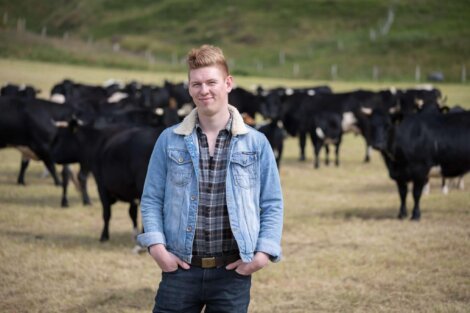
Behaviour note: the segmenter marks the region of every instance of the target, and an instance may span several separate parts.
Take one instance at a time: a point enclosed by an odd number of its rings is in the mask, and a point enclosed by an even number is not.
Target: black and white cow
[[[470,135],[470,112],[463,112],[446,114],[422,113],[405,115],[401,121],[394,121],[394,116],[382,109],[374,109],[370,115],[371,124],[372,144],[374,148],[380,150],[391,178],[396,181],[401,203],[398,217],[403,218],[407,217],[406,198],[408,190],[407,183],[413,182],[413,190],[414,206],[411,220],[419,220],[421,215],[420,206],[420,200],[423,188],[427,181],[432,166],[439,166],[442,177],[455,177],[463,175],[470,170],[470,143],[468,139]]]

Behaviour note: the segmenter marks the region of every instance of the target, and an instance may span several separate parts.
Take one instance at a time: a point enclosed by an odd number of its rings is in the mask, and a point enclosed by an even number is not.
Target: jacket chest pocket
[[[257,156],[255,152],[240,152],[232,154],[231,162],[231,166],[234,179],[236,185],[243,188],[250,188],[254,186],[257,178]]]
[[[178,186],[184,186],[188,184],[191,180],[193,172],[192,162],[190,155],[187,151],[181,150],[169,150],[168,154],[170,162],[169,170],[170,170],[169,174],[172,183]]]

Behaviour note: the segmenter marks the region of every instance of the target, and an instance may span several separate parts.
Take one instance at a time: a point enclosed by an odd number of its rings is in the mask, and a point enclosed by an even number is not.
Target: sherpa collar
[[[190,135],[192,132],[196,124],[197,108],[194,108],[188,116],[186,116],[182,122],[172,131],[175,133],[181,135]],[[233,117],[231,130],[233,136],[244,134],[248,133],[248,129],[244,123],[242,117],[238,111],[234,106],[229,105],[228,108]]]

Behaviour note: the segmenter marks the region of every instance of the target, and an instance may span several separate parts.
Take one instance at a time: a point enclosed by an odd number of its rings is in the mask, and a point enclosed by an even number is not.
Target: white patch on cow
[[[112,94],[107,100],[108,103],[117,103],[123,99],[127,98],[128,96],[128,94],[126,93],[120,92],[116,92]]]
[[[391,94],[396,95],[397,91],[396,87],[395,86],[391,86],[389,89],[391,93]]]
[[[369,117],[372,113],[372,108],[368,108],[364,107],[361,106],[361,112],[366,115],[369,115]]]
[[[159,116],[163,116],[164,114],[164,109],[162,108],[156,108],[155,110],[155,114]]]
[[[315,131],[316,131],[317,136],[321,139],[324,139],[325,137],[323,130],[319,127],[317,127]]]
[[[394,114],[398,112],[399,108],[394,106],[395,107],[391,107],[389,110],[390,115],[391,114]]]
[[[415,98],[415,103],[418,108],[422,108],[422,107],[424,104],[424,100]]]
[[[177,111],[178,116],[183,117],[181,116],[186,116],[192,111],[193,107],[192,103],[185,103],[187,104],[183,104],[182,108]]]
[[[51,120],[53,125],[58,128],[65,128],[69,126],[69,123],[66,121],[59,121]]]
[[[342,128],[343,132],[347,132],[352,131],[356,132],[357,127],[355,127],[355,125],[357,121],[352,112],[345,112],[343,113],[342,124]]]
[[[465,187],[464,184],[465,186],[464,181],[464,176],[460,176],[458,179],[458,189],[463,190],[464,190]]]
[[[294,94],[294,90],[291,88],[286,88],[285,90],[285,94],[288,96],[290,96]]]
[[[449,193],[449,188],[447,182],[447,180],[445,180],[445,182],[443,186],[442,187],[442,193],[446,195]]]
[[[366,154],[369,158],[370,156],[372,151],[372,147],[370,146],[368,146],[366,150]]]
[[[103,84],[103,88],[104,86],[105,88],[111,86],[115,84],[119,86],[121,88],[125,87],[124,86],[124,83],[122,81],[114,79],[110,79],[106,80]]]
[[[50,101],[61,104],[65,103],[66,100],[64,95],[60,94],[54,94],[50,97]]]
[[[309,89],[307,93],[309,96],[314,96],[316,94],[315,90],[311,89]]]
[[[277,127],[281,128],[282,130],[284,127],[283,122],[280,120],[277,122]]]
[[[430,191],[430,182],[428,181],[424,186],[422,190],[422,193],[425,195],[429,195]]]
[[[262,96],[265,97],[269,95],[269,91],[265,90],[264,89],[261,93]]]

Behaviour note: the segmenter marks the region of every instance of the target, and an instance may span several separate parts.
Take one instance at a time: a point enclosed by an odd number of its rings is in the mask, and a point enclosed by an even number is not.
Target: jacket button
[[[196,196],[192,195],[191,197],[191,201],[192,199],[194,201],[196,198]]]
[[[192,229],[192,227],[190,226],[189,227],[188,225],[187,230],[189,233]]]
[[[183,162],[183,158],[181,156],[178,160],[179,163],[182,163]]]

